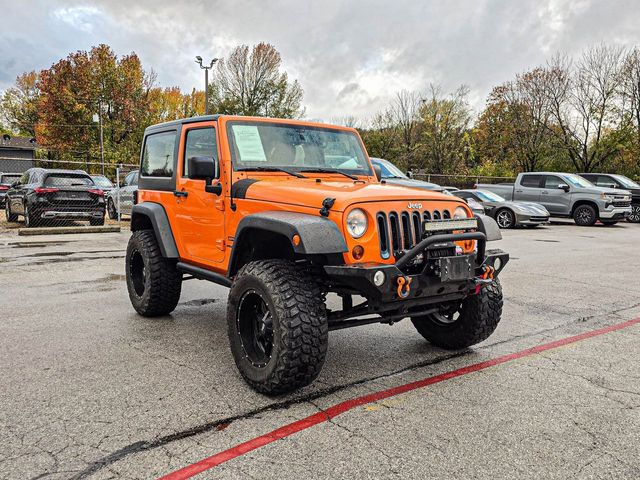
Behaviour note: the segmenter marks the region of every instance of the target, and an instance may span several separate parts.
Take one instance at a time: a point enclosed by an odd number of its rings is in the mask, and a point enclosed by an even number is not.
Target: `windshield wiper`
[[[340,174],[353,180],[359,180],[357,176],[346,173],[339,170],[328,169],[322,168],[315,168],[311,169],[304,169],[300,170],[303,172],[314,173],[335,173]]]
[[[299,173],[288,170],[283,168],[277,167],[268,167],[259,166],[255,167],[249,167],[239,168],[235,171],[248,171],[271,172],[282,172],[298,178],[307,178],[307,177]]]

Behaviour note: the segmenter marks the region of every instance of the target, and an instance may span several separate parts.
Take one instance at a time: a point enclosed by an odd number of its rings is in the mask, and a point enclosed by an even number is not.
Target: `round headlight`
[[[464,208],[459,206],[455,209],[453,218],[456,219],[468,218],[468,215],[466,209],[464,209]]]
[[[353,209],[347,216],[346,225],[348,233],[354,238],[360,238],[366,232],[368,224],[367,215],[360,209]]]

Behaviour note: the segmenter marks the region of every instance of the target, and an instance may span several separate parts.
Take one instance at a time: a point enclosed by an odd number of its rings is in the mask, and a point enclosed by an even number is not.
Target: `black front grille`
[[[611,204],[615,207],[627,207],[631,206],[631,202],[629,201],[618,201],[614,200]]]
[[[426,221],[451,218],[450,210],[434,210],[433,213],[427,212],[411,211],[391,212],[389,213],[379,212],[376,217],[381,257],[387,259],[392,255],[396,256],[401,251],[408,250],[417,244],[422,238],[422,223]]]

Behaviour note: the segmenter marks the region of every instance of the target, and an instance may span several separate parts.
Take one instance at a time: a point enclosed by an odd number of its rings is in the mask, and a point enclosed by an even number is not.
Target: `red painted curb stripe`
[[[424,387],[485,369],[524,357],[532,355],[590,338],[626,328],[640,323],[640,317],[632,320],[551,342],[513,353],[505,355],[413,382],[341,402],[322,411],[281,427],[263,435],[242,443],[164,476],[160,480],[179,480],[186,479],[266,445],[331,419],[356,407],[391,397]]]

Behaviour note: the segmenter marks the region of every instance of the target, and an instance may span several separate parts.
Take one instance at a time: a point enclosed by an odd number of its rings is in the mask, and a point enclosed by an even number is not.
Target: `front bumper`
[[[454,234],[434,235],[422,241],[402,256],[395,264],[359,264],[324,266],[325,272],[334,284],[345,287],[357,292],[376,304],[420,299],[422,303],[436,303],[462,297],[475,292],[479,286],[490,281],[500,273],[509,260],[509,254],[498,249],[485,251],[486,240],[484,234],[479,232]],[[429,268],[425,267],[419,274],[405,274],[402,269],[430,246],[450,242],[469,240],[478,240],[477,252],[471,254],[442,257],[430,260]],[[382,272],[384,280],[377,285],[373,278],[378,272]],[[490,278],[485,277],[488,270],[491,274]]]
[[[630,215],[632,211],[632,207],[631,205],[627,207],[609,207],[604,209],[600,209],[599,216],[602,219],[623,219]]]
[[[516,225],[534,225],[549,224],[550,220],[549,216],[520,213],[516,212]]]

